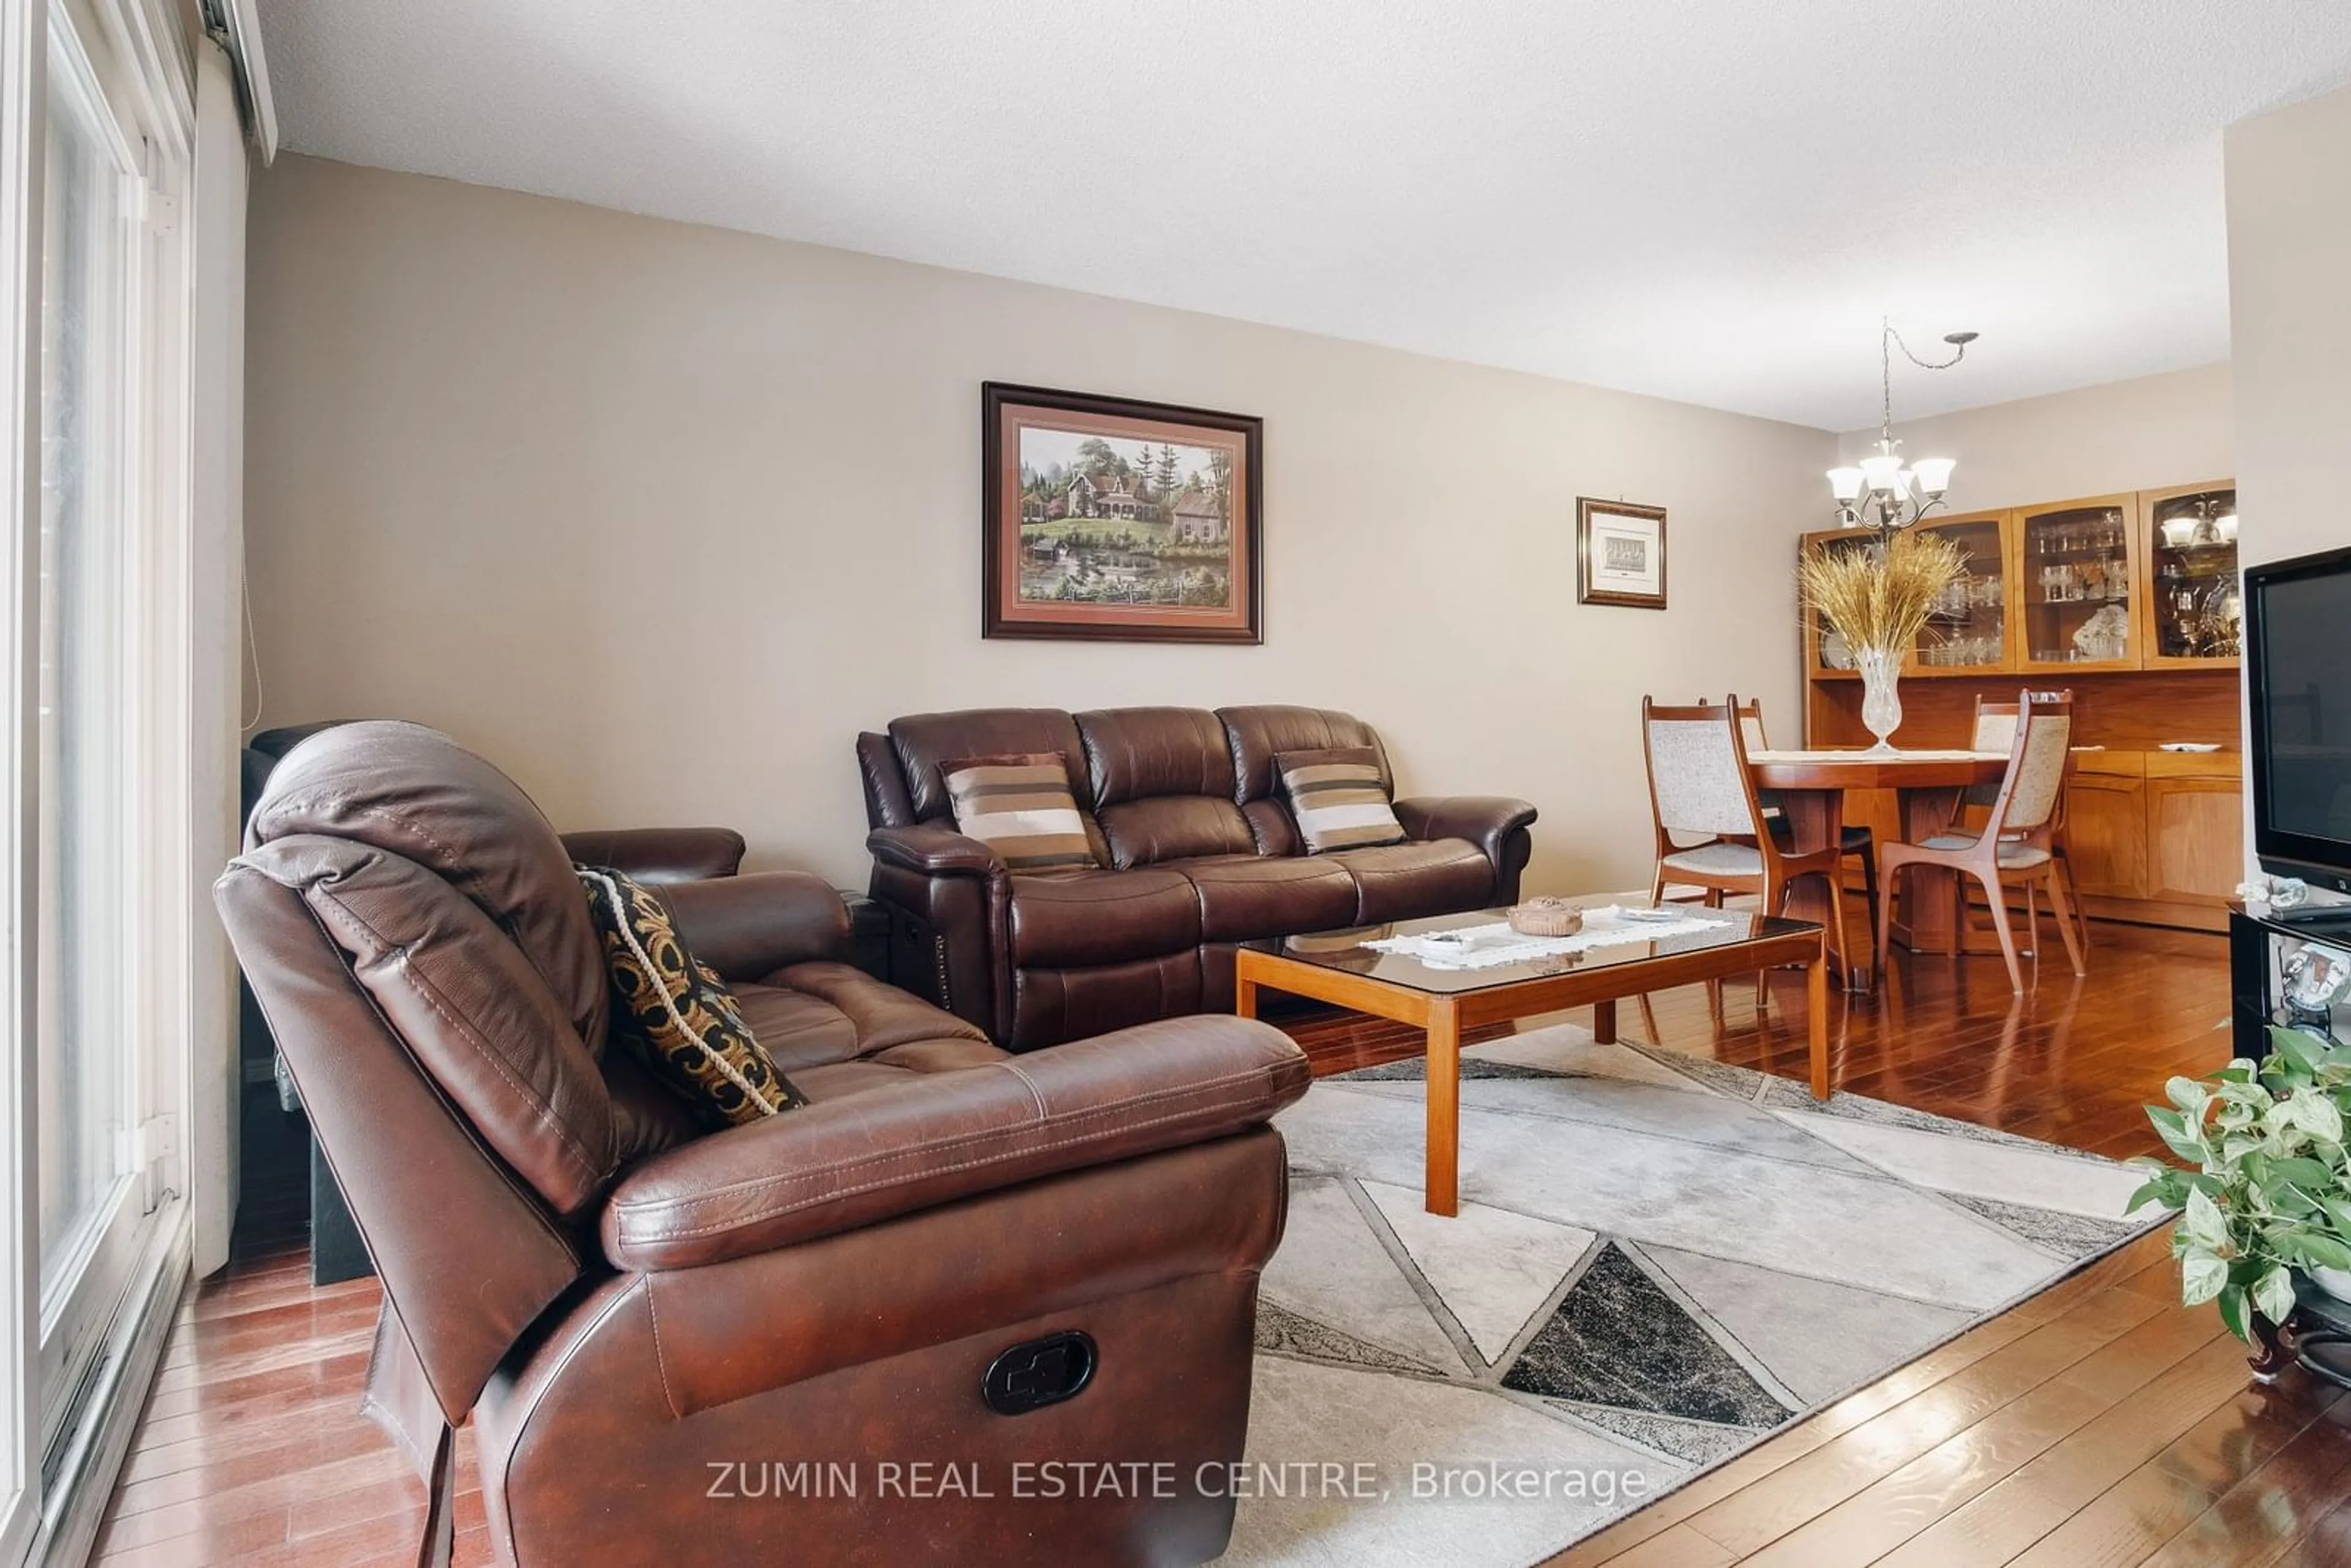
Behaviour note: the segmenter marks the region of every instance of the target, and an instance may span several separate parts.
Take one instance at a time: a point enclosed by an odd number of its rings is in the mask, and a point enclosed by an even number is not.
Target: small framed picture
[[[1666,509],[1580,497],[1577,502],[1578,602],[1664,610],[1667,606]]]
[[[1262,643],[1262,423],[1257,417],[1111,397],[992,383],[983,386],[983,636],[1243,643]]]

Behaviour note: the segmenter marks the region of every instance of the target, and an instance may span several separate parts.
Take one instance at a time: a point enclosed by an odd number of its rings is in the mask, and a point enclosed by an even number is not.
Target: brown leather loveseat
[[[1305,1061],[1278,1030],[1231,1018],[1180,1019],[1010,1060],[975,1028],[850,967],[844,904],[820,879],[789,873],[738,876],[661,889],[685,943],[734,987],[751,1029],[812,1103],[754,1124],[707,1133],[610,1037],[607,969],[565,846],[512,781],[439,734],[407,724],[341,726],[298,746],[275,772],[215,898],[385,1285],[366,1401],[428,1480],[430,1562],[448,1549],[455,1426],[474,1417],[491,1541],[503,1563],[563,1567],[766,1563],[1198,1563],[1223,1551],[1234,1506],[1215,1473],[1243,1453],[1258,1271],[1280,1238],[1287,1194],[1282,1139],[1265,1123],[1306,1087]],[[1165,1488],[1020,1496],[1018,1466],[1147,1464]]]
[[[1216,710],[1145,706],[1071,713],[1050,709],[985,709],[904,716],[857,742],[874,862],[871,894],[892,914],[892,973],[1015,1051],[1170,1016],[1230,1009],[1236,949],[1296,935],[1465,911],[1516,902],[1536,809],[1521,800],[1482,797],[1419,797],[1393,802],[1409,841],[1309,856],[1279,785],[1277,756],[1331,747],[1371,747],[1391,792],[1394,785],[1376,731],[1347,713],[1293,706],[1243,706]],[[1060,754],[1094,850],[1095,868],[1013,874],[986,845],[957,833],[941,765],[995,756]]]

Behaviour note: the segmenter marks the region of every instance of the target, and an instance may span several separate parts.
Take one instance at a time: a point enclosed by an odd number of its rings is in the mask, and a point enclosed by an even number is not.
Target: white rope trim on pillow
[[[685,1020],[676,1007],[676,996],[660,981],[659,970],[639,941],[626,915],[626,904],[620,895],[617,883],[599,868],[586,868],[604,887],[617,916],[615,927],[662,997],[663,1006],[678,1030],[700,1045],[706,1058],[717,1067],[723,1075],[768,1114],[780,1114],[785,1106],[764,1094],[737,1071],[723,1053],[711,1048],[706,1039]]]

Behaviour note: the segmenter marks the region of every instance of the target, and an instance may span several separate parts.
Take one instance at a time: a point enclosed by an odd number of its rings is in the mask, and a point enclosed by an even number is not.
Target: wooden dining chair
[[[1644,742],[1657,843],[1657,864],[1651,899],[1660,900],[1667,882],[1704,888],[1708,904],[1719,906],[1724,893],[1757,893],[1767,914],[1783,910],[1791,883],[1805,875],[1820,875],[1826,883],[1832,915],[1828,943],[1841,967],[1844,963],[1841,877],[1842,850],[1834,845],[1804,856],[1790,852],[1784,829],[1766,818],[1754,785],[1736,697],[1720,706],[1661,706],[1646,695],[1643,706]],[[1766,999],[1764,976],[1758,975],[1758,1001]]]
[[[1871,930],[1877,921],[1877,900],[1874,832],[1866,824],[1844,824],[1841,830],[1841,853],[1856,860],[1862,872]],[[1750,752],[1771,749],[1760,699],[1737,706],[1743,743]],[[1772,791],[1758,791],[1766,821],[1777,821],[1782,814]]]
[[[2004,894],[2008,886],[2045,887],[2075,974],[2086,972],[2064,885],[2052,848],[2053,828],[2071,768],[2071,697],[2038,701],[2029,693],[2021,695],[2008,767],[1981,830],[1971,832],[1957,825],[1917,844],[1897,842],[1879,846],[1879,920],[1876,930],[1876,953],[1881,973],[1888,958],[1896,883],[1903,870],[1916,865],[1938,866],[1973,878],[1982,885],[2013,990],[2023,991],[2022,967]]]
[[[1976,698],[1970,746],[1976,751],[2007,751],[2011,748],[2018,721],[2019,703],[1987,700],[1980,695]],[[2074,927],[2081,948],[2086,953],[2092,942],[2085,912],[2072,873],[2066,841],[2066,798],[2062,790],[2051,822],[2050,848],[2073,912]],[[1999,784],[1971,786],[1964,798],[1964,806],[1989,809],[1997,796]],[[2034,928],[2032,904],[2033,888],[2026,886],[2029,935]],[[2074,695],[2070,687],[2055,693],[2056,699],[2070,704]]]

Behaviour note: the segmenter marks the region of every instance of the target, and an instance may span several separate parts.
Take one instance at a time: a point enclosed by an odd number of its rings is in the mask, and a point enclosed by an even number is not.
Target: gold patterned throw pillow
[[[775,1065],[741,1018],[736,999],[720,977],[692,956],[675,929],[667,910],[649,890],[623,873],[606,868],[575,865],[604,948],[616,1006],[613,1030],[658,1078],[713,1123],[742,1125],[808,1103],[807,1098]]]
[[[1011,871],[1029,872],[1097,865],[1092,841],[1070,786],[1064,758],[1057,752],[973,758],[941,765],[958,832],[987,844]]]
[[[1400,843],[1408,836],[1394,812],[1375,753],[1371,747],[1343,747],[1281,754],[1274,761],[1294,818],[1310,853]]]

